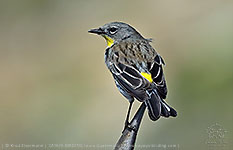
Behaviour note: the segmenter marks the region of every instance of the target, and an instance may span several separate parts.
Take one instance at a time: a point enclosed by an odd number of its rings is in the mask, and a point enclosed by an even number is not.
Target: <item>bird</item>
[[[139,101],[145,103],[148,111],[149,118],[153,121],[159,120],[160,116],[165,117],[170,117],[168,116],[176,117],[177,115],[176,110],[167,104],[164,99],[166,99],[167,95],[167,87],[165,77],[163,71],[163,67],[165,63],[163,59],[156,51],[151,45],[152,39],[147,39],[142,36],[135,28],[128,24],[123,22],[117,22],[113,22],[107,23],[102,26],[101,27],[89,30],[88,32],[102,36],[107,42],[107,46],[104,57],[106,66],[110,71],[112,75],[116,85],[121,94],[129,101],[129,105],[125,122],[125,127],[129,126],[129,119],[132,106],[135,99]]]

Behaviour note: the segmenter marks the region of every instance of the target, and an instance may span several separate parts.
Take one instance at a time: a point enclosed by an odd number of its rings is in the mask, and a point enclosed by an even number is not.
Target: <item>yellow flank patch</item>
[[[107,43],[107,46],[110,47],[114,44],[114,40],[109,37],[105,35],[102,36],[105,38],[105,39]]]
[[[151,74],[145,73],[146,72],[141,72],[141,75],[148,80],[148,81],[152,83],[153,81]]]

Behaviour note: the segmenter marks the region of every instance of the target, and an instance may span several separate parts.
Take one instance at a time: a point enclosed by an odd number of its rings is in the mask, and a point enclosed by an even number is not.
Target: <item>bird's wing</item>
[[[111,71],[115,80],[129,93],[140,101],[144,101],[147,97],[146,90],[150,85],[150,82],[146,80],[134,66],[131,66],[123,64],[119,62],[117,63],[113,63],[111,66]]]
[[[131,95],[142,101],[148,97],[146,93],[146,89],[157,89],[158,93],[161,98],[166,98],[167,93],[167,89],[165,79],[163,73],[162,65],[164,64],[162,57],[156,53],[154,49],[147,43],[141,43],[135,46],[134,44],[130,43],[124,44],[126,43],[121,43],[121,48],[117,46],[112,47],[111,62],[110,69],[116,81],[130,93],[134,93]],[[135,63],[126,63],[127,58]],[[126,50],[122,50],[123,47]],[[134,51],[132,49],[134,47]],[[131,58],[129,58],[129,54]],[[140,71],[144,70],[144,72]],[[122,45],[125,44],[125,46]]]
[[[167,92],[167,88],[165,78],[163,72],[162,64],[163,65],[165,65],[164,61],[161,56],[157,54],[154,59],[154,62],[150,64],[149,69],[150,72],[152,76],[152,77],[154,84],[155,82],[156,88],[160,97],[164,99],[166,98]]]
[[[137,99],[146,103],[148,110],[149,115],[151,119],[155,121],[161,116],[169,117],[170,116],[176,116],[176,111],[165,103],[162,99],[165,99],[167,94],[167,89],[162,67],[165,64],[161,56],[156,53],[151,59],[145,59],[142,63],[126,63],[126,55],[112,54],[111,57],[112,61],[107,64],[112,73],[117,85],[121,87],[120,89],[131,96],[135,97]],[[136,62],[137,60],[133,58],[130,60]],[[141,73],[141,70],[146,71]]]

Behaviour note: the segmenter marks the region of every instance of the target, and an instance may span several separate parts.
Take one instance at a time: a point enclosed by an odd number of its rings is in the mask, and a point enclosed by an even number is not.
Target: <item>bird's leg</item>
[[[134,101],[130,101],[130,103],[127,114],[125,122],[124,130],[123,131],[128,127],[129,123],[129,119],[132,106],[133,102]]]

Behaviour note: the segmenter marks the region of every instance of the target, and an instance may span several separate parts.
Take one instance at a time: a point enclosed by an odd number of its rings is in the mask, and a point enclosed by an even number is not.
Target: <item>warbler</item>
[[[130,104],[128,110],[125,123],[126,127],[129,123],[129,118],[132,105],[135,99],[146,104],[148,111],[149,118],[153,121],[159,120],[160,116],[167,117],[171,116],[176,118],[177,112],[164,101],[167,95],[167,88],[165,79],[163,71],[163,65],[165,65],[163,58],[156,52],[154,48],[150,45],[151,39],[146,39],[130,25],[122,22],[112,22],[104,25],[96,29],[92,29],[88,31],[88,32],[100,35],[106,39],[107,43],[107,47],[105,53],[105,62],[108,68],[112,74],[116,85],[122,95],[127,98]]]

